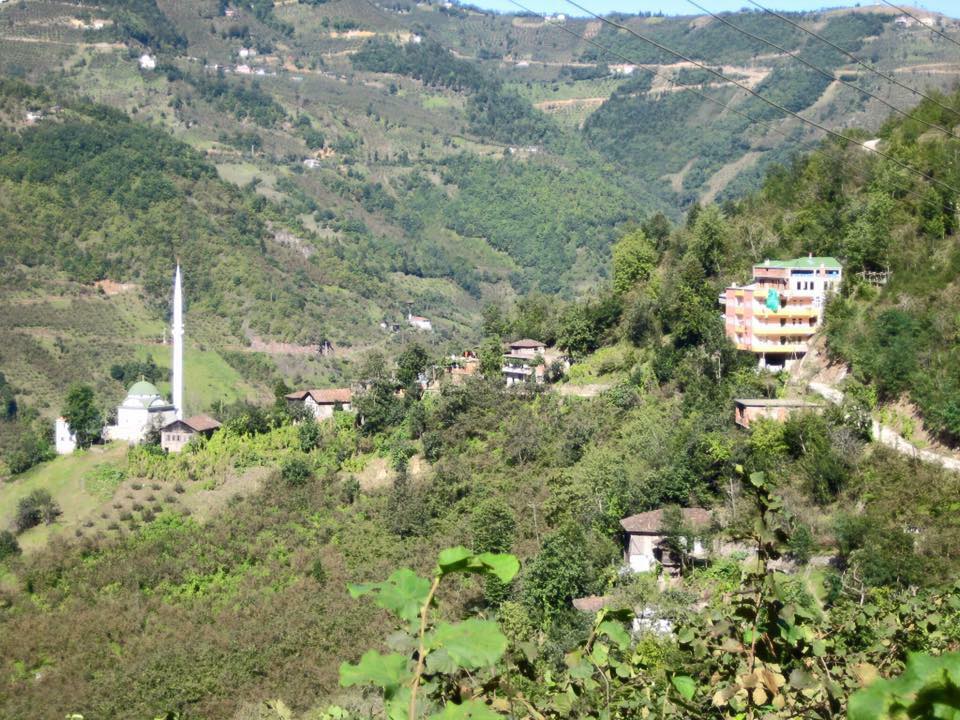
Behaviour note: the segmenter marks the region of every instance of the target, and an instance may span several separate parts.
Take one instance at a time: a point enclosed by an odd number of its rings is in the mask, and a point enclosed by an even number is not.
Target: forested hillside
[[[890,120],[881,130],[880,154],[835,141],[769,174],[760,191],[735,203],[697,207],[675,226],[662,216],[633,224],[614,241],[607,281],[573,303],[536,293],[483,310],[481,359],[492,346],[495,366],[463,383],[423,392],[415,381],[431,353],[410,344],[395,362],[369,354],[357,372],[366,386],[350,412],[320,424],[301,420],[284,404],[234,410],[222,432],[177,456],[142,447],[103,463],[88,477],[115,493],[44,547],[17,555],[17,542],[29,543],[42,526],[6,538],[2,646],[5,714],[150,716],[170,712],[209,718],[365,717],[389,710],[399,717],[595,717],[715,717],[894,718],[897,702],[923,718],[927,701],[953,708],[960,620],[955,594],[960,561],[960,527],[954,510],[960,477],[873,443],[870,423],[906,392],[931,435],[953,436],[940,408],[951,406],[949,352],[934,343],[950,337],[955,272],[931,270],[931,257],[952,268],[956,242],[957,139],[920,132],[917,121]],[[732,398],[803,393],[785,374],[758,373],[754,356],[736,351],[725,337],[715,301],[721,287],[744,278],[753,262],[808,253],[833,254],[843,260],[847,279],[827,310],[825,341],[831,355],[852,366],[844,404],[738,430],[731,422]],[[663,586],[651,574],[622,573],[622,517],[664,507],[664,532],[682,559],[692,534],[677,507],[708,508],[711,536],[725,551],[681,561],[682,583]],[[601,382],[606,389],[591,398],[563,392],[564,385],[502,387],[499,370],[500,340],[525,336],[553,340],[580,361],[569,375]],[[243,479],[243,490],[225,509],[194,519],[209,492]],[[946,124],[960,108],[959,94],[918,106],[917,117]],[[597,595],[607,605],[598,615],[573,609],[572,600]],[[891,272],[880,290],[858,272]],[[925,381],[937,387],[937,405],[924,405]],[[622,624],[634,610],[642,613],[634,636]],[[37,513],[53,511],[36,496]]]
[[[0,717],[153,717],[255,720],[394,718],[812,718],[920,718],[958,712],[960,631],[960,475],[877,443],[876,423],[955,461],[960,433],[958,226],[960,103],[957,47],[879,7],[788,16],[930,96],[924,103],[782,20],[754,11],[723,16],[836,75],[831,80],[710,17],[612,17],[853,140],[827,139],[723,80],[596,19],[501,15],[448,3],[111,1],[90,5],[33,0],[0,4],[0,639]],[[764,373],[726,338],[716,298],[762,259],[835,255],[845,276],[808,360],[792,373]],[[52,459],[51,420],[76,400],[101,421],[140,377],[167,391],[169,284],[178,260],[185,271],[187,413],[212,412],[224,426],[178,453],[112,443]],[[842,402],[742,429],[732,423],[734,398],[811,400],[804,383],[815,376],[844,394]],[[672,570],[624,573],[624,517],[655,509]],[[547,366],[548,383],[503,387],[503,343],[524,337],[546,342],[573,361]],[[283,399],[293,388],[352,386],[351,408],[319,423]],[[477,374],[422,385],[467,349],[477,350]],[[909,120],[836,80],[840,75],[903,109]],[[406,326],[407,313],[429,317],[432,333]],[[933,16],[937,27],[956,35],[956,21]]]
[[[18,318],[7,323],[5,373],[22,402],[51,417],[66,390],[54,377],[90,377],[107,407],[123,392],[107,371],[112,364],[166,360],[155,343],[162,330],[171,261],[178,254],[186,266],[194,351],[203,353],[198,410],[221,397],[266,397],[270,382],[282,376],[323,385],[355,376],[357,350],[378,345],[394,355],[405,342],[378,329],[412,311],[434,320],[436,347],[476,342],[481,307],[535,291],[576,298],[606,276],[612,242],[628,225],[663,213],[676,223],[696,200],[732,199],[757,186],[767,166],[813,146],[817,133],[714,76],[596,19],[567,18],[562,24],[531,15],[497,15],[459,6],[343,0],[336,3],[111,2],[88,8],[47,0],[0,6],[0,72],[28,84],[4,91],[4,214],[12,232],[5,257],[11,282],[32,292],[13,296]],[[889,107],[838,82],[857,84],[886,102],[908,110],[916,98],[792,25],[762,12],[739,12],[723,19],[821,67],[834,81],[714,18],[629,16],[612,19],[830,127],[878,128]],[[922,26],[900,24],[886,8],[789,15],[787,19],[922,90],[948,87],[958,58],[951,47]],[[308,362],[294,353],[327,338],[341,354]],[[95,282],[128,289],[122,294],[91,294]],[[66,309],[53,301],[66,287],[78,297]],[[936,16],[936,27],[952,32],[952,20]],[[105,329],[96,345],[89,342],[98,322]]]

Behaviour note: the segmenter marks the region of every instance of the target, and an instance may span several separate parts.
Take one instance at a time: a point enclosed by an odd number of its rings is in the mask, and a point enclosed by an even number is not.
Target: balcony
[[[754,323],[751,328],[754,335],[777,336],[802,336],[806,337],[814,334],[817,329],[815,326],[803,325],[786,325],[782,326],[778,325],[761,323]]]
[[[786,354],[807,353],[807,343],[786,343],[788,344],[754,342],[749,348],[752,352],[759,353]]]

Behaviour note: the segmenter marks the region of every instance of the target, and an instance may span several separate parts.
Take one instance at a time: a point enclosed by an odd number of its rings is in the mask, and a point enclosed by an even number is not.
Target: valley
[[[496,13],[457,3],[360,0],[97,0],[9,0],[0,11],[0,718],[228,720],[559,720],[569,718],[896,720],[960,713],[960,479],[959,234],[960,20],[917,9],[919,20],[887,5],[772,15],[759,9],[709,16]],[[764,38],[824,70],[824,76],[756,38]]]

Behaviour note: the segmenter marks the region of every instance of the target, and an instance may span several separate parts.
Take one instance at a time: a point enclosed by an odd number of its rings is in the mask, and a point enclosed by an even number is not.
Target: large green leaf
[[[452,662],[461,668],[474,669],[491,665],[497,662],[506,650],[508,642],[495,622],[477,619],[469,619],[459,623],[440,623],[429,635],[428,644],[431,649],[444,649]]]
[[[462,546],[443,550],[438,557],[438,568],[440,576],[456,572],[468,572],[495,576],[503,583],[509,583],[519,570],[519,562],[515,556],[507,554],[487,553],[476,555]]]
[[[441,712],[429,716],[429,720],[502,720],[502,716],[480,701],[470,699],[460,704],[448,703]]]
[[[412,677],[407,657],[397,654],[382,655],[373,649],[364,654],[357,665],[342,663],[339,668],[340,682],[341,686],[348,687],[355,685],[372,684],[382,688],[388,698]]]
[[[674,675],[671,679],[673,686],[682,697],[687,700],[692,700],[696,692],[697,685],[693,678],[686,676],[678,676]]]
[[[603,621],[597,629],[597,635],[607,635],[621,650],[629,647],[631,640],[630,636],[621,623],[610,621]]]
[[[369,594],[373,594],[377,605],[393,612],[404,621],[413,622],[418,618],[421,608],[429,594],[431,582],[418,576],[411,570],[404,568],[393,572],[386,581],[376,583],[352,584],[347,586],[352,597],[356,598]]]

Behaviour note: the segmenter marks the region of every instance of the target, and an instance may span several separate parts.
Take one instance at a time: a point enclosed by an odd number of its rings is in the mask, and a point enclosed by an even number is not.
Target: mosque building
[[[142,379],[131,386],[126,397],[118,407],[116,424],[104,427],[103,436],[106,441],[123,440],[131,444],[137,444],[144,441],[148,433],[183,417],[183,303],[181,269],[177,265],[174,285],[172,341],[172,401],[167,401],[153,384]],[[65,419],[61,417],[56,420],[55,445],[58,454],[70,454],[76,447],[76,439]]]

